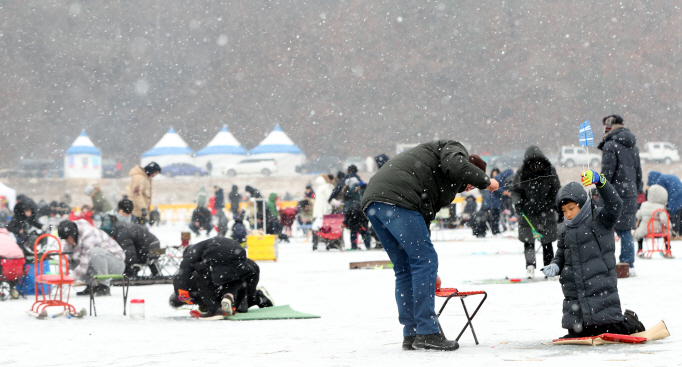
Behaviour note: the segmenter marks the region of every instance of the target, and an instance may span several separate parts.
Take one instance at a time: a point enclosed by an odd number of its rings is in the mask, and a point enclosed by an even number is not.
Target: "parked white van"
[[[562,146],[559,156],[559,163],[563,166],[569,168],[579,165],[588,165],[592,168],[597,168],[601,166],[602,158],[600,154],[588,153],[586,147],[578,146]],[[594,152],[598,150],[593,147]]]
[[[649,142],[644,144],[642,151],[640,153],[640,160],[646,163],[649,162],[662,162],[666,164],[669,164],[680,161],[680,156],[678,151],[672,143],[666,142]]]
[[[231,168],[226,172],[227,176],[232,177],[236,176],[238,174],[255,174],[259,173],[265,176],[268,176],[273,173],[277,172],[277,165],[275,159],[269,158],[270,159],[262,158],[252,158],[250,159],[246,159],[241,161],[236,165]]]

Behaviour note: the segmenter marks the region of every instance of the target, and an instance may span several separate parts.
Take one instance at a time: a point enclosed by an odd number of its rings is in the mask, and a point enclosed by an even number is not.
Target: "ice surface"
[[[98,317],[87,316],[82,319],[51,318],[39,320],[26,315],[34,299],[0,302],[3,335],[0,351],[0,366],[215,366],[219,365],[278,366],[299,365],[332,366],[413,366],[426,364],[459,366],[528,365],[530,361],[545,361],[557,366],[579,363],[608,366],[617,361],[629,361],[628,365],[679,365],[682,347],[675,331],[682,330],[679,312],[682,297],[679,286],[682,282],[679,259],[636,260],[637,278],[618,280],[622,306],[636,311],[646,326],[665,320],[673,337],[642,345],[612,345],[596,347],[542,345],[565,333],[560,327],[562,295],[558,280],[523,284],[470,285],[464,281],[521,276],[525,274],[523,247],[519,241],[506,238],[473,239],[467,229],[450,233],[451,241],[436,243],[444,287],[456,287],[462,290],[486,290],[490,296],[473,322],[481,345],[476,346],[469,330],[460,339],[460,349],[455,352],[401,351],[402,327],[398,324],[393,285],[394,279],[392,270],[349,270],[349,262],[388,259],[381,251],[333,252],[311,252],[311,244],[299,238],[279,245],[279,262],[259,262],[262,282],[279,305],[289,304],[298,311],[320,315],[321,319],[239,322],[190,320],[188,310],[176,311],[166,304],[172,285],[139,286],[130,288],[129,299],[143,298],[146,302],[146,320],[138,321],[122,315],[121,288],[113,287],[111,297],[97,298]],[[455,299],[440,318],[447,337],[454,338],[466,322],[460,304]],[[155,228],[154,232],[168,244],[179,238],[179,228]],[[76,309],[88,308],[88,298],[71,296]],[[466,301],[472,311],[477,298],[470,297]],[[674,241],[673,251],[682,249]]]

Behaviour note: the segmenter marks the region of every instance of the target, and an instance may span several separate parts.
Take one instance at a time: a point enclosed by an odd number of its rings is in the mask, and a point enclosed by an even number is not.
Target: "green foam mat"
[[[303,319],[320,318],[320,316],[298,312],[294,310],[288,305],[281,306],[278,306],[262,308],[250,308],[247,313],[238,313],[232,316],[226,316],[225,319],[235,321],[266,320],[297,319]]]

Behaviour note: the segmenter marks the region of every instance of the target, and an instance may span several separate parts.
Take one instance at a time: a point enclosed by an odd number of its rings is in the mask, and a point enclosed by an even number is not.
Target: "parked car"
[[[187,163],[175,163],[169,165],[162,168],[162,174],[169,177],[180,176],[206,176],[209,174],[207,170]]]
[[[102,159],[102,178],[116,178],[121,177],[121,163],[114,159]]]
[[[565,167],[570,168],[579,165],[588,165],[593,168],[601,167],[602,156],[598,154],[589,153],[585,147],[567,146],[562,146],[559,155],[559,164]],[[597,151],[596,148],[593,150]]]
[[[525,150],[514,150],[497,156],[493,156],[488,164],[488,167],[493,168],[497,168],[503,170],[509,168],[518,169],[523,163],[524,156],[525,154]]]
[[[295,169],[297,173],[305,174],[320,173],[335,173],[344,169],[343,161],[338,157],[320,157],[312,159],[305,163],[296,167]]]
[[[268,176],[273,173],[277,172],[277,165],[275,160],[270,158],[252,158],[243,160],[233,167],[227,170],[226,174],[230,177],[234,177],[238,174],[254,174],[259,173],[265,176]]]
[[[49,170],[54,168],[55,161],[48,159],[22,159],[20,162],[19,169],[21,172],[21,176],[29,178],[32,177],[46,177]],[[61,163],[63,173],[63,160]]]
[[[669,164],[680,161],[680,156],[678,151],[672,143],[666,142],[650,142],[645,144],[640,154],[640,158],[644,163],[653,162],[662,162],[666,164]]]

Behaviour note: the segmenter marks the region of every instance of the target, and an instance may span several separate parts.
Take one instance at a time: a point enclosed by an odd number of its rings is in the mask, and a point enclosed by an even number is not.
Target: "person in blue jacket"
[[[490,200],[486,209],[488,209],[490,213],[490,224],[493,235],[500,233],[500,216],[504,206],[503,196],[507,193],[508,195],[508,190],[505,183],[506,179],[514,174],[512,168],[501,172],[498,168],[494,168],[491,173],[491,178],[495,178],[500,184],[500,188],[496,191],[486,193],[489,195]]]
[[[667,209],[670,215],[671,225],[673,231],[679,234],[682,229],[682,202],[682,181],[676,176],[668,174],[662,174],[656,171],[651,171],[648,176],[647,186],[658,185],[662,186],[668,191],[668,198]]]

